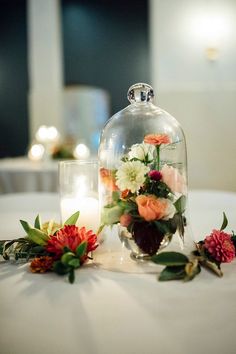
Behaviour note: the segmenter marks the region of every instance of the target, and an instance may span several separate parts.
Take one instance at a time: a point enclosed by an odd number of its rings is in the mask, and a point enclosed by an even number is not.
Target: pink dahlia
[[[213,230],[211,234],[212,235],[207,236],[204,241],[204,246],[214,259],[215,259],[220,262],[227,263],[231,262],[234,259],[235,255],[235,248],[230,235],[222,231],[218,230]]]
[[[88,253],[96,249],[98,245],[96,244],[97,240],[97,236],[93,232],[92,230],[87,231],[84,226],[80,228],[74,225],[66,225],[58,231],[55,235],[51,235],[46,247],[46,250],[51,253],[55,254],[55,258],[60,258],[64,251],[64,247],[68,248],[73,252],[75,252],[77,248],[82,242],[87,241],[87,248],[85,256],[83,260],[86,260]]]

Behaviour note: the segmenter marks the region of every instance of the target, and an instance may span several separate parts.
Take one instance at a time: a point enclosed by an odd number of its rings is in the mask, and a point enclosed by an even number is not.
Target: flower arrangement
[[[184,215],[185,209],[187,187],[185,178],[176,167],[161,164],[161,150],[167,145],[172,144],[170,137],[165,134],[150,134],[145,136],[142,144],[133,144],[127,154],[121,158],[119,169],[113,170],[108,170],[103,167],[100,171],[100,178],[105,190],[112,195],[103,208],[102,217],[102,226],[109,225],[120,224],[121,228],[125,228],[128,232],[123,231],[122,236],[135,242],[140,251],[148,256],[156,254],[162,247],[162,246],[170,241],[173,234],[178,230],[179,235],[183,240],[184,234],[184,227],[186,224],[186,219]]]
[[[201,270],[201,266],[206,267],[215,273],[220,277],[224,276],[221,269],[221,263],[229,263],[233,261],[236,255],[236,236],[233,232],[230,234],[223,231],[226,227],[228,223],[225,213],[223,213],[223,222],[221,227],[219,230],[213,229],[210,235],[207,235],[204,240],[197,243],[196,248],[192,253],[190,258],[183,254],[176,252],[163,252],[152,257],[152,261],[157,264],[164,265],[165,267],[159,275],[159,281],[176,280],[181,279],[185,281],[192,280],[195,276],[199,274]]]
[[[68,274],[68,276],[70,283],[74,283],[75,275],[74,270],[83,265],[88,259],[92,259],[90,253],[97,248],[97,237],[92,230],[86,230],[84,226],[80,228],[75,225],[79,216],[79,212],[76,212],[62,225],[57,224],[52,221],[42,224],[39,216],[35,217],[34,228],[25,221],[20,220],[21,224],[26,232],[27,236],[9,241],[0,241],[0,252],[5,260],[9,260],[13,256],[17,260],[22,258],[31,261],[30,268],[33,273],[43,273],[47,271],[53,271],[60,275]]]
[[[73,214],[62,226],[52,221],[41,224],[39,216],[36,217],[34,227],[30,226],[26,221],[20,221],[28,236],[12,240],[4,241],[0,241],[0,253],[6,261],[11,259],[13,255],[15,260],[22,259],[30,262],[30,270],[34,273],[44,273],[49,271],[53,271],[60,275],[68,274],[69,283],[73,283],[75,278],[75,270],[91,259],[90,253],[98,248],[97,237],[91,230],[87,230],[83,227],[80,228],[75,225],[79,216],[79,212]],[[161,252],[150,257],[151,261],[157,264],[165,266],[159,275],[159,281],[180,280],[189,281],[195,278],[201,271],[201,267],[208,268],[220,277],[222,277],[221,263],[229,263],[235,259],[236,253],[236,235],[223,232],[228,223],[225,213],[223,223],[219,230],[214,229],[203,241],[198,242],[190,257],[178,252]]]

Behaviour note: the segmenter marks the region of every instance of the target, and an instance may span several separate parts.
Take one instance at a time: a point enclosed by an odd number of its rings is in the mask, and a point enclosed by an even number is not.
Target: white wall
[[[189,182],[190,188],[209,188],[231,190],[236,191],[236,47],[236,0],[215,1],[189,0],[150,0],[150,18],[152,84],[156,93],[156,103],[161,107],[176,117],[182,125],[186,135],[188,151],[189,171]],[[214,62],[206,58],[206,47],[212,47],[217,49],[217,58]],[[214,36],[212,29],[217,25],[218,34]],[[205,22],[208,17],[207,23],[208,29]]]

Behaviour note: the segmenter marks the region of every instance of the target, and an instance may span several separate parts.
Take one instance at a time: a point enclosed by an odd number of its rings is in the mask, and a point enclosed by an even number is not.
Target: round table
[[[5,354],[121,354],[193,354],[197,353],[210,354],[235,353],[236,341],[235,333],[236,327],[236,261],[223,266],[224,277],[220,279],[204,269],[192,282],[184,283],[180,281],[158,283],[156,274],[132,274],[106,271],[92,265],[86,265],[76,271],[76,280],[73,285],[69,284],[66,278],[51,273],[39,275],[30,273],[28,265],[3,262],[0,263],[0,306],[1,310],[0,323],[0,353]],[[49,216],[59,218],[59,203],[57,194],[20,194],[0,196],[0,239],[19,237],[23,235],[18,219],[24,219],[32,222],[39,211],[45,221]],[[236,194],[212,191],[191,191],[189,201],[191,212],[192,229],[200,240],[214,228],[220,228],[222,219],[222,210],[228,215],[230,226],[229,231],[236,228]]]

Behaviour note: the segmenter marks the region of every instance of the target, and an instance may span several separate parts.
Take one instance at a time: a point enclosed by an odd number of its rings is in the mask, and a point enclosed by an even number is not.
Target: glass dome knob
[[[152,101],[154,97],[154,93],[153,89],[150,85],[143,83],[139,83],[132,85],[129,89],[127,95],[127,97],[130,103],[134,103],[147,102]]]

